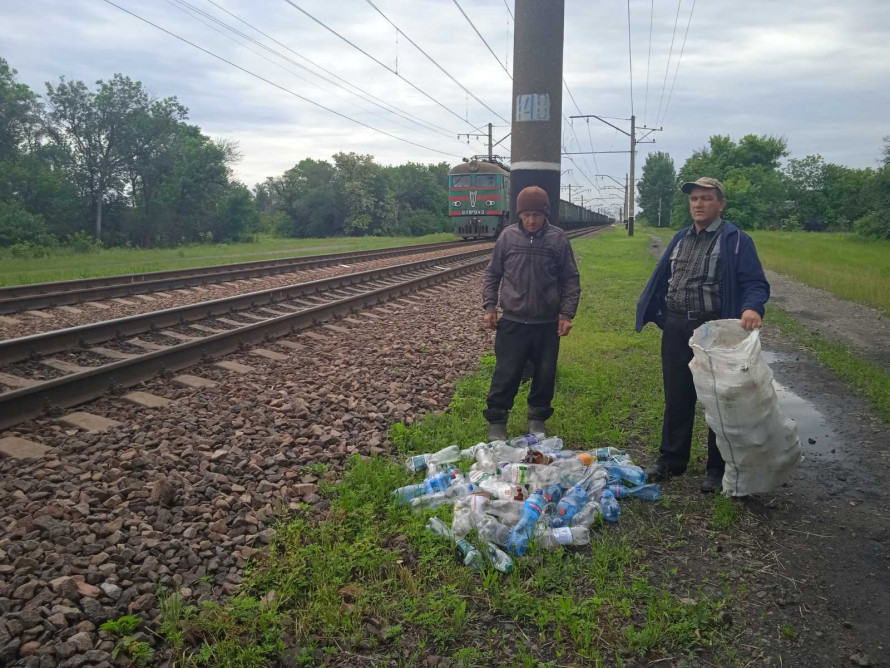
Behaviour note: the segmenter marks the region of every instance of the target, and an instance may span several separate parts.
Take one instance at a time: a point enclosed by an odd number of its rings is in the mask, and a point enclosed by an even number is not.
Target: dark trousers
[[[526,324],[503,319],[498,320],[495,342],[496,363],[487,400],[487,409],[483,413],[489,422],[505,423],[514,402],[526,362],[532,361],[534,373],[528,398],[528,419],[546,420],[554,413],[551,404],[554,392],[559,346],[559,337],[557,331],[557,322],[540,324]]]
[[[697,396],[691,372],[688,366],[693,354],[688,342],[694,330],[706,320],[693,320],[669,315],[664,325],[661,349],[665,402],[661,447],[661,456],[672,473],[679,474],[686,470],[689,460]],[[707,472],[722,475],[725,465],[716,443],[715,433],[708,428],[708,455]]]

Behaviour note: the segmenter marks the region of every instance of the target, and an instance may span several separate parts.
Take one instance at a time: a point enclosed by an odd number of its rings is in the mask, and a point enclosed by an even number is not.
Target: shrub
[[[67,245],[73,252],[86,254],[97,252],[103,248],[101,240],[95,238],[88,232],[82,230],[70,235],[67,239]]]
[[[11,246],[19,244],[28,244],[36,246],[50,245],[53,237],[48,233],[44,217],[28,212],[19,201],[0,202],[0,247]]]
[[[854,230],[863,237],[879,239],[890,239],[890,214],[881,210],[876,212],[871,212],[860,218],[854,224]]]

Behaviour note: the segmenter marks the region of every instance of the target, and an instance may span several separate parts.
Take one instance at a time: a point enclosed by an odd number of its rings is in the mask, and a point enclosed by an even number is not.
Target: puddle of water
[[[828,426],[825,417],[816,409],[812,403],[801,397],[774,379],[773,383],[783,414],[795,421],[799,437],[805,456],[815,456],[820,459],[839,459],[840,455],[834,451],[837,446],[836,435]],[[816,440],[811,444],[810,439]]]

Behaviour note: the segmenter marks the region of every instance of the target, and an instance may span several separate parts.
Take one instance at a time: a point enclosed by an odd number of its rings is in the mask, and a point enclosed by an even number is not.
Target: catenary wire
[[[681,48],[668,97],[664,107],[664,111],[661,117],[661,122],[663,125],[671,99],[685,48],[685,44],[687,39],[690,27],[695,6],[695,0],[693,0]]]
[[[218,4],[212,0],[207,0],[207,2],[236,20],[289,52],[309,64],[345,85],[345,87],[282,55],[278,55],[308,72],[359,97],[366,96],[367,101],[414,124],[427,130],[432,129],[443,132],[449,137],[455,135],[454,131],[425,120],[405,110],[400,109],[341,77],[301,54]],[[203,13],[218,23],[235,32],[236,30],[208,14]],[[349,89],[358,90],[358,94]]]
[[[351,122],[404,143],[436,153],[457,158],[458,155],[423,145],[385,131],[353,118],[303,96],[208,50],[117,4],[111,0],[102,0],[108,4],[141,21],[199,50],[208,55],[303,101]]]
[[[511,20],[515,20],[514,15],[510,8],[508,3],[507,0],[503,0],[508,13],[510,16]]]
[[[396,72],[396,71],[323,22],[311,14],[291,0],[284,0],[284,1],[327,30],[342,40],[409,85],[428,99],[475,130],[479,131],[481,129],[475,126],[467,120],[415,84]]]
[[[457,0],[452,0],[466,20],[470,25],[495,59],[511,80],[514,79],[503,63],[501,63],[497,56],[466,13]]]
[[[195,12],[230,30],[243,38],[290,63],[315,76],[319,76],[301,64],[245,34],[220,21],[211,15],[190,4],[185,0],[171,0],[167,0],[168,3],[235,43],[310,85],[328,94],[332,93],[320,87],[305,77],[262,54],[254,50],[218,28],[190,12]],[[346,99],[340,94],[334,93],[340,99],[365,112],[374,113],[374,112],[351,101]],[[435,130],[438,134],[454,140],[454,133],[442,128],[443,131]],[[341,85],[321,77],[325,81],[342,89],[351,95],[357,95],[352,91]],[[426,130],[431,130],[407,117],[406,120],[413,122]],[[389,113],[396,113],[378,104],[377,106]],[[373,101],[365,100],[372,103]]]
[[[500,114],[485,103],[446,70],[433,58],[376,6],[372,0],[365,1],[384,18],[397,32],[401,34],[422,54],[453,82],[477,102],[505,123],[510,122]]]
[[[659,104],[658,111],[656,115],[656,119],[660,118],[666,85],[666,82],[668,77],[677,27],[681,8],[682,0],[678,0],[678,3],[674,26],[669,53],[668,61],[667,62]]]

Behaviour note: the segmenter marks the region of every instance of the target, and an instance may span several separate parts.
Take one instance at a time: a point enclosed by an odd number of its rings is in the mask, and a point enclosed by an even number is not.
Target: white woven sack
[[[773,382],[773,374],[762,355],[759,331],[748,332],[736,318],[708,322],[695,329],[690,343],[694,356],[690,364],[697,395],[704,407],[707,422],[716,434],[718,447],[726,463],[723,485],[724,494],[740,496],[768,492],[788,480],[792,471],[803,459],[795,422],[781,413]]]

